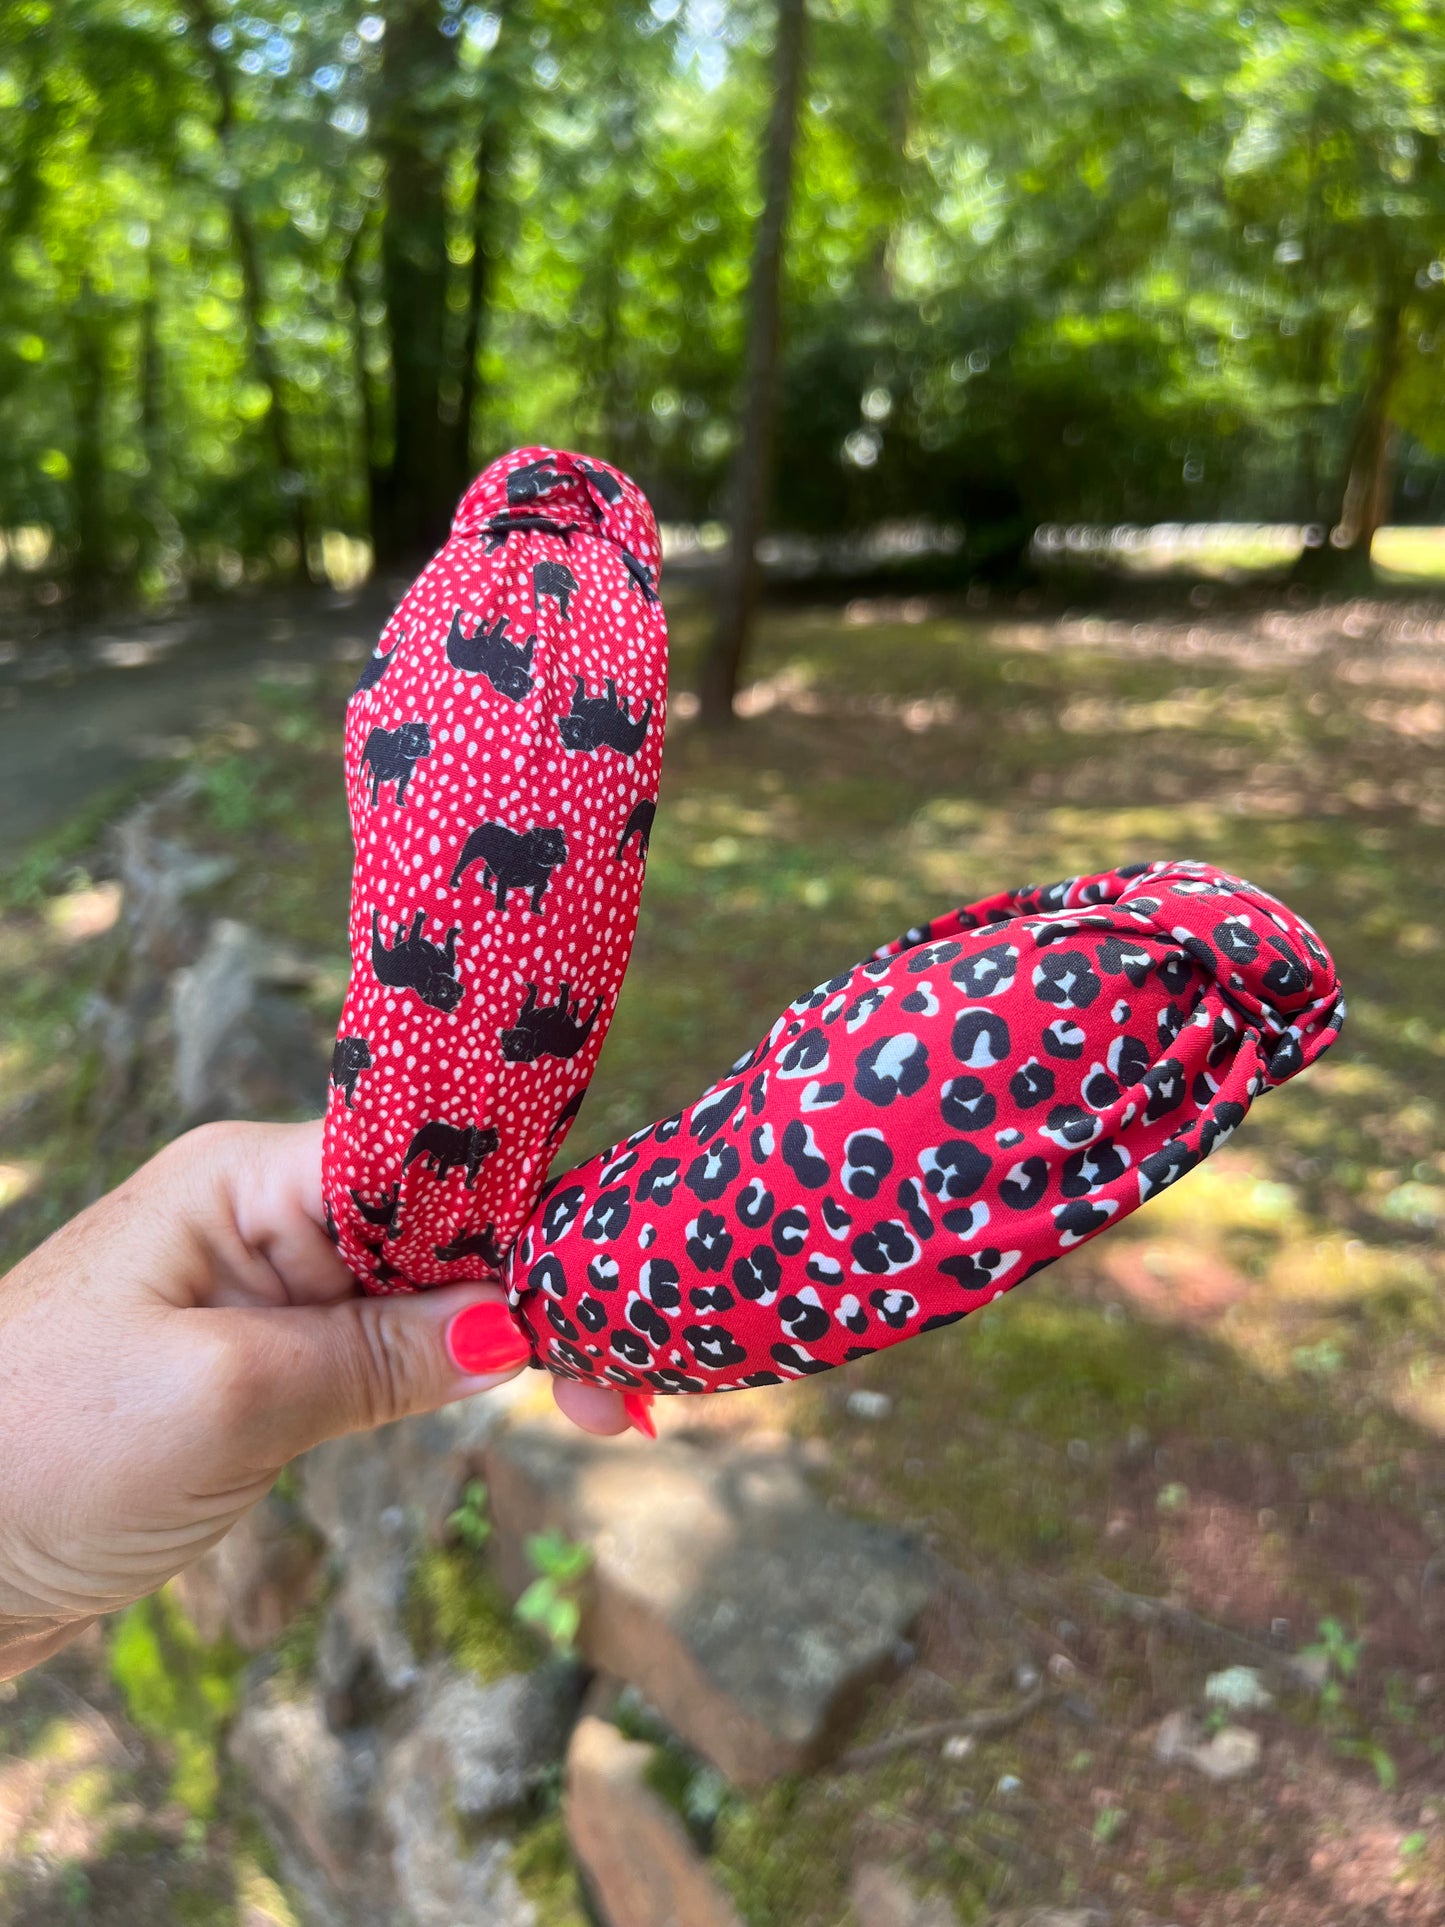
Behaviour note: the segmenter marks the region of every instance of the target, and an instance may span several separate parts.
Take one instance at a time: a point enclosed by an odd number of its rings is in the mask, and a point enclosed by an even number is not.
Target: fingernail
[[[627,1391],[623,1398],[624,1409],[631,1427],[650,1439],[655,1441],[658,1435],[652,1412],[653,1394],[641,1391]]]
[[[488,1302],[467,1307],[455,1316],[446,1329],[445,1342],[451,1360],[459,1371],[470,1377],[509,1370],[530,1358],[530,1345],[504,1305]]]

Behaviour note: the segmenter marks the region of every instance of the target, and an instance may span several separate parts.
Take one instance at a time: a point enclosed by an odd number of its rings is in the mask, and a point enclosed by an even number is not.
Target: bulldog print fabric
[[[989,898],[915,930],[790,1005],[761,1044],[688,1109],[641,1131],[553,1183],[526,1223],[507,1268],[511,1302],[541,1364],[558,1374],[655,1392],[700,1393],[763,1385],[829,1369],[962,1317],[1126,1217],[1228,1140],[1255,1098],[1312,1062],[1333,1040],[1345,1013],[1331,959],[1311,928],[1265,892],[1199,862],[1154,863]]]
[[[657,591],[661,552],[652,510],[633,482],[603,462],[533,447],[493,463],[463,498],[447,542],[406,594],[364,669],[347,713],[344,753],[355,857],[350,916],[352,974],[333,1060],[322,1167],[329,1224],[343,1257],[368,1289],[407,1289],[498,1273],[579,1107],[611,1018],[632,944],[659,781],[666,692],[667,634]]]

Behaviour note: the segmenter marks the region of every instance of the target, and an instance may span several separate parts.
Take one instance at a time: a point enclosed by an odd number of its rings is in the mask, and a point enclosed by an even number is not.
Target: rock
[[[391,1864],[398,1894],[414,1927],[453,1927],[458,1921],[485,1921],[489,1927],[532,1927],[534,1912],[510,1872],[511,1837],[495,1823],[534,1794],[561,1752],[577,1688],[567,1669],[550,1667],[483,1686],[445,1665],[429,1668],[421,1685],[414,1722],[385,1756],[380,1804],[392,1842]]]
[[[1227,1707],[1236,1712],[1265,1711],[1273,1707],[1274,1698],[1264,1685],[1257,1670],[1248,1666],[1236,1665],[1207,1676],[1204,1693],[1207,1700]]]
[[[171,1018],[174,1037],[174,1082],[183,1120],[189,1124],[225,1117],[268,1117],[316,1112],[323,1103],[326,1074],[313,1024],[303,1007],[280,992],[296,988],[296,966],[250,927],[230,919],[218,919],[211,927],[204,949],[194,963],[176,972],[172,982]]]
[[[1244,1777],[1256,1769],[1262,1756],[1262,1744],[1257,1734],[1238,1726],[1226,1726],[1207,1740],[1193,1715],[1177,1710],[1164,1717],[1157,1730],[1154,1749],[1157,1758],[1164,1764],[1185,1763],[1215,1781],[1222,1782]]]
[[[528,1536],[550,1527],[588,1546],[594,1557],[585,1592],[579,1646],[591,1665],[636,1686],[676,1732],[738,1784],[752,1785],[818,1765],[838,1749],[868,1684],[896,1668],[906,1639],[932,1590],[932,1568],[917,1543],[898,1531],[855,1521],[828,1509],[812,1494],[794,1457],[785,1452],[747,1452],[720,1442],[588,1440],[539,1423],[502,1432],[484,1452],[499,1577],[514,1595],[533,1577],[523,1549]]]
[[[366,1747],[349,1746],[329,1729],[315,1700],[286,1700],[264,1691],[245,1705],[231,1731],[230,1752],[248,1775],[282,1835],[316,1867],[336,1894],[364,1896],[375,1887],[377,1846],[368,1808],[372,1759]]]
[[[333,1694],[348,1694],[360,1674],[372,1667],[385,1694],[401,1693],[419,1680],[419,1665],[402,1622],[412,1571],[423,1544],[441,1539],[478,1450],[526,1388],[514,1383],[480,1397],[461,1401],[436,1413],[399,1422],[371,1433],[350,1435],[317,1447],[301,1461],[303,1511],[325,1540],[340,1581],[323,1630],[320,1660],[323,1689]]]
[[[845,1409],[850,1417],[872,1422],[880,1422],[890,1417],[893,1407],[893,1401],[887,1394],[867,1389],[860,1389],[848,1393]]]
[[[564,1783],[564,1813],[569,1842],[606,1927],[744,1927],[739,1916],[696,1849],[680,1819],[648,1785],[645,1776],[656,1749],[628,1740],[604,1720],[589,1716],[578,1722],[567,1755]]]
[[[472,1822],[491,1821],[521,1806],[536,1793],[551,1767],[563,1756],[569,1724],[578,1704],[581,1681],[576,1669],[560,1664],[546,1665],[529,1674],[515,1674],[484,1685],[444,1664],[428,1669],[420,1695],[420,1711],[409,1733],[407,1775],[427,1781],[439,1808],[449,1808]],[[388,1773],[394,1780],[396,1768],[389,1762]]]
[[[179,1575],[172,1584],[182,1607],[207,1645],[227,1635],[246,1652],[255,1653],[276,1640],[315,1593],[322,1560],[321,1543],[293,1506],[271,1494],[248,1512],[214,1548]]]
[[[849,1896],[859,1927],[958,1927],[957,1915],[947,1901],[937,1895],[919,1899],[905,1878],[895,1869],[866,1861],[856,1868],[850,1885]]]

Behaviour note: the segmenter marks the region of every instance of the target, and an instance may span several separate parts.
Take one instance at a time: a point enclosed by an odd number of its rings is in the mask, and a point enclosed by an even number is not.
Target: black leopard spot
[[[557,1257],[547,1254],[530,1268],[527,1281],[529,1289],[560,1299],[568,1296],[568,1284],[566,1271]]]
[[[547,1200],[542,1217],[543,1238],[549,1243],[556,1243],[574,1224],[585,1198],[585,1193],[581,1185],[570,1185],[553,1192]]]
[[[769,1079],[769,1074],[765,1069],[757,1073],[750,1082],[748,1107],[754,1116],[760,1115],[764,1107]]]
[[[1139,1039],[1127,1033],[1112,1040],[1107,1055],[1107,1068],[1123,1087],[1130,1086],[1140,1081],[1149,1066],[1151,1059],[1147,1046]]]
[[[1294,1075],[1303,1067],[1304,1060],[1301,1046],[1297,1037],[1287,1033],[1274,1048],[1267,1059],[1265,1067],[1270,1078],[1277,1082],[1282,1082]]]
[[[629,1299],[626,1310],[627,1321],[656,1347],[668,1343],[670,1329],[666,1320],[651,1304],[638,1295]]]
[[[667,1258],[653,1258],[644,1263],[639,1274],[639,1289],[647,1300],[660,1311],[669,1312],[680,1308],[679,1269]]]
[[[603,1292],[611,1292],[617,1290],[620,1279],[620,1268],[615,1257],[608,1253],[600,1253],[588,1263],[587,1277],[594,1289]]]
[[[759,1370],[744,1376],[741,1382],[745,1387],[760,1388],[781,1384],[785,1382],[781,1375],[767,1370]]]
[[[774,1133],[771,1123],[764,1123],[753,1128],[749,1136],[750,1151],[755,1164],[763,1164],[772,1156],[775,1146]]]
[[[664,1157],[654,1161],[638,1178],[636,1188],[638,1201],[664,1206],[669,1202],[681,1169],[680,1160],[672,1157]]]
[[[844,1277],[843,1268],[840,1261],[831,1256],[815,1252],[808,1256],[805,1268],[806,1275],[816,1283],[832,1288],[841,1287]]]
[[[1084,951],[1075,949],[1046,951],[1034,968],[1032,978],[1035,994],[1042,1001],[1069,1009],[1086,1009],[1094,1003],[1100,993],[1101,983]]]
[[[886,1001],[888,993],[887,989],[871,988],[857,995],[844,1011],[844,1024],[850,1035],[867,1022],[870,1017],[880,1009]]]
[[[1120,1097],[1120,1087],[1102,1064],[1094,1064],[1081,1086],[1081,1095],[1086,1105],[1095,1110],[1105,1110]]]
[[[930,986],[925,984],[907,995],[901,1001],[899,1008],[911,1015],[934,1015],[941,1007]]]
[[[585,1236],[596,1242],[607,1242],[621,1235],[625,1230],[630,1219],[631,1201],[626,1186],[597,1195],[582,1226]]]
[[[1058,1018],[1046,1026],[1042,1034],[1043,1047],[1049,1055],[1062,1060],[1077,1060],[1082,1056],[1087,1035],[1081,1027],[1069,1019]]]
[[[829,1049],[826,1035],[822,1030],[811,1029],[805,1031],[784,1050],[776,1065],[776,1075],[781,1079],[796,1079],[810,1076],[828,1065]]]
[[[864,1100],[882,1108],[890,1106],[898,1096],[911,1096],[923,1088],[928,1076],[928,1053],[926,1047],[910,1032],[905,1031],[879,1039],[860,1054],[854,1072],[854,1088]]]
[[[704,1099],[694,1106],[689,1127],[691,1135],[700,1140],[705,1140],[720,1131],[742,1098],[742,1088],[738,1084],[726,1087],[715,1095]]]
[[[1014,1165],[998,1187],[998,1196],[1005,1205],[1016,1211],[1031,1210],[1042,1200],[1048,1190],[1049,1168],[1047,1161],[1041,1156],[1031,1156]]]
[[[904,1225],[894,1220],[885,1220],[855,1238],[850,1247],[855,1263],[854,1268],[867,1273],[889,1275],[908,1268],[917,1262],[921,1254],[921,1246]]]
[[[768,1245],[757,1245],[747,1256],[734,1261],[731,1274],[733,1281],[743,1298],[756,1302],[771,1303],[781,1282],[781,1267],[777,1254]]]
[[[855,1335],[864,1333],[868,1328],[869,1321],[867,1313],[856,1296],[850,1293],[840,1299],[835,1310],[835,1320]]]
[[[951,1048],[955,1059],[971,1070],[986,1069],[1006,1062],[1011,1053],[1011,1044],[1008,1026],[1001,1017],[992,1011],[973,1009],[962,1012],[956,1020],[952,1031]]]
[[[988,997],[1000,994],[1010,988],[1014,982],[1019,954],[1017,945],[1007,942],[998,942],[964,957],[950,972],[952,981],[971,997]]]
[[[1208,1155],[1215,1149],[1227,1142],[1244,1118],[1246,1108],[1237,1102],[1225,1101],[1218,1104],[1213,1114],[1204,1120],[1199,1136],[1200,1157]]]
[[[918,1311],[918,1301],[909,1292],[879,1288],[869,1294],[869,1302],[875,1309],[885,1324],[894,1329],[901,1329]]]
[[[780,1213],[774,1223],[771,1235],[776,1248],[785,1255],[791,1255],[801,1251],[806,1241],[809,1225],[808,1213],[800,1206],[792,1206]]]
[[[940,940],[923,946],[908,954],[905,967],[910,974],[918,975],[932,968],[941,966],[952,961],[962,953],[963,945],[950,940]]]
[[[1174,997],[1183,993],[1193,981],[1194,973],[1189,960],[1181,951],[1168,951],[1160,958],[1156,966],[1159,981],[1168,996]]]
[[[734,1208],[740,1221],[750,1228],[757,1228],[766,1223],[774,1211],[775,1201],[773,1195],[758,1178],[754,1178],[736,1194]]]
[[[559,1337],[552,1348],[555,1355],[563,1360],[570,1367],[573,1374],[579,1378],[590,1379],[595,1375],[595,1367],[592,1361],[573,1344],[568,1342],[565,1338]]]
[[[545,1305],[546,1316],[556,1332],[563,1338],[574,1342],[578,1340],[580,1335],[576,1326],[555,1301],[548,1299]]]
[[[686,1248],[689,1259],[700,1271],[720,1271],[725,1265],[733,1247],[733,1238],[721,1216],[703,1209],[687,1227]]]
[[[867,1200],[877,1196],[883,1180],[892,1170],[894,1161],[893,1154],[886,1140],[876,1131],[854,1131],[846,1140],[844,1146],[844,1162],[838,1174],[844,1188],[850,1195]]]
[[[900,1181],[897,1193],[897,1201],[916,1237],[924,1242],[934,1234],[934,1225],[929,1215],[923,1193],[916,1181],[910,1177]]]
[[[1041,1132],[1058,1144],[1076,1146],[1091,1142],[1100,1132],[1102,1128],[1097,1118],[1071,1103],[1064,1103],[1052,1107]]]
[[[650,1361],[652,1354],[644,1340],[631,1330],[613,1330],[609,1342],[611,1350],[635,1366],[646,1366]],[[667,1329],[664,1323],[664,1336]]]
[[[829,1174],[827,1163],[819,1153],[811,1128],[797,1119],[791,1119],[784,1130],[782,1144],[782,1158],[803,1186],[812,1189],[820,1188],[827,1182]]]
[[[951,1140],[920,1152],[918,1161],[929,1193],[948,1201],[961,1200],[972,1196],[982,1185],[992,1168],[992,1159],[967,1140]]]
[[[1115,975],[1124,974],[1133,987],[1140,988],[1145,984],[1153,968],[1154,958],[1150,948],[1110,934],[1100,939],[1096,952],[1101,968],[1108,974]]]
[[[711,1312],[722,1313],[731,1309],[737,1301],[727,1286],[719,1283],[711,1286],[694,1286],[689,1291],[689,1303],[694,1310],[701,1313]]]
[[[821,1213],[825,1226],[832,1237],[842,1239],[852,1227],[853,1220],[847,1210],[830,1197],[824,1197],[821,1208]]]
[[[624,1146],[623,1151],[603,1168],[600,1174],[600,1181],[605,1187],[614,1184],[638,1163],[638,1152]]]
[[[803,1343],[815,1342],[826,1334],[831,1322],[827,1313],[817,1299],[816,1293],[809,1287],[803,1293],[786,1295],[779,1301],[778,1314],[781,1322],[792,1338]]]
[[[715,1370],[723,1370],[741,1363],[747,1356],[746,1350],[725,1326],[697,1323],[684,1328],[683,1339],[700,1365]]]
[[[699,1393],[708,1389],[704,1381],[671,1367],[660,1367],[648,1371],[644,1374],[646,1381],[658,1391],[669,1394]]]
[[[1177,1058],[1169,1057],[1150,1067],[1140,1080],[1150,1094],[1144,1115],[1146,1122],[1155,1122],[1183,1105],[1186,1093],[1186,1080],[1183,1066]]]
[[[578,1320],[589,1332],[595,1335],[600,1333],[607,1327],[609,1320],[607,1309],[598,1299],[585,1295],[579,1302],[577,1309]]]
[[[667,1142],[678,1135],[682,1124],[682,1113],[678,1112],[659,1122],[654,1129],[654,1138],[659,1143]]]
[[[1103,1227],[1119,1208],[1114,1200],[1100,1199],[1089,1202],[1081,1200],[1054,1207],[1053,1215],[1060,1234],[1060,1245],[1066,1248],[1076,1245]]]
[[[1072,1199],[1086,1196],[1121,1177],[1130,1164],[1129,1154],[1112,1141],[1107,1140],[1074,1153],[1064,1162],[1059,1188],[1065,1198]]]
[[[952,1277],[962,1289],[970,1291],[992,1290],[1000,1279],[1016,1266],[1021,1256],[1020,1251],[1002,1252],[998,1247],[985,1247],[974,1253],[961,1253],[942,1261],[938,1268]]]
[[[799,1374],[815,1374],[831,1369],[828,1365],[814,1358],[794,1345],[785,1343],[775,1343],[771,1348],[771,1357],[786,1369]]]
[[[685,1182],[699,1199],[708,1202],[716,1201],[731,1187],[741,1172],[741,1159],[735,1146],[728,1142],[714,1143],[688,1166]]]
[[[1138,1169],[1140,1201],[1144,1202],[1185,1175],[1199,1163],[1203,1153],[1176,1140],[1147,1155],[1140,1160]]]
[[[1056,1089],[1056,1079],[1052,1070],[1041,1064],[1036,1057],[1030,1057],[1011,1077],[1009,1087],[1012,1098],[1020,1108],[1027,1109],[1052,1097]]]
[[[941,1091],[941,1110],[943,1121],[953,1129],[967,1131],[983,1131],[995,1122],[997,1111],[996,1100],[978,1077],[963,1075],[945,1081]]]
[[[1263,975],[1263,985],[1274,999],[1298,996],[1310,987],[1310,973],[1308,967],[1288,944],[1279,937],[1272,934],[1267,937],[1268,946],[1278,954],[1277,960],[1269,964]]]

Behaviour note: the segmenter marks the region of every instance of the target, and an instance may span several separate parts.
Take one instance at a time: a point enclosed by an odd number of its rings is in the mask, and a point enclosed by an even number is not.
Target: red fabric
[[[962,1317],[1126,1216],[1230,1137],[1255,1096],[1306,1066],[1331,1043],[1345,1014],[1331,959],[1310,927],[1267,894],[1203,864],[1155,863],[998,896],[938,918],[794,1002],[759,1046],[692,1106],[588,1161],[553,1185],[524,1228],[509,1265],[511,1298],[539,1362],[555,1373],[666,1392],[719,1391],[822,1371]]]
[[[347,786],[356,857],[349,922],[353,969],[335,1051],[322,1174],[332,1232],[352,1271],[372,1290],[403,1289],[483,1276],[496,1268],[533,1204],[593,1071],[631,951],[659,777],[666,694],[666,629],[656,591],[661,552],[652,512],[636,484],[601,462],[532,447],[493,463],[462,500],[448,541],[404,597],[364,671],[345,723]]]

